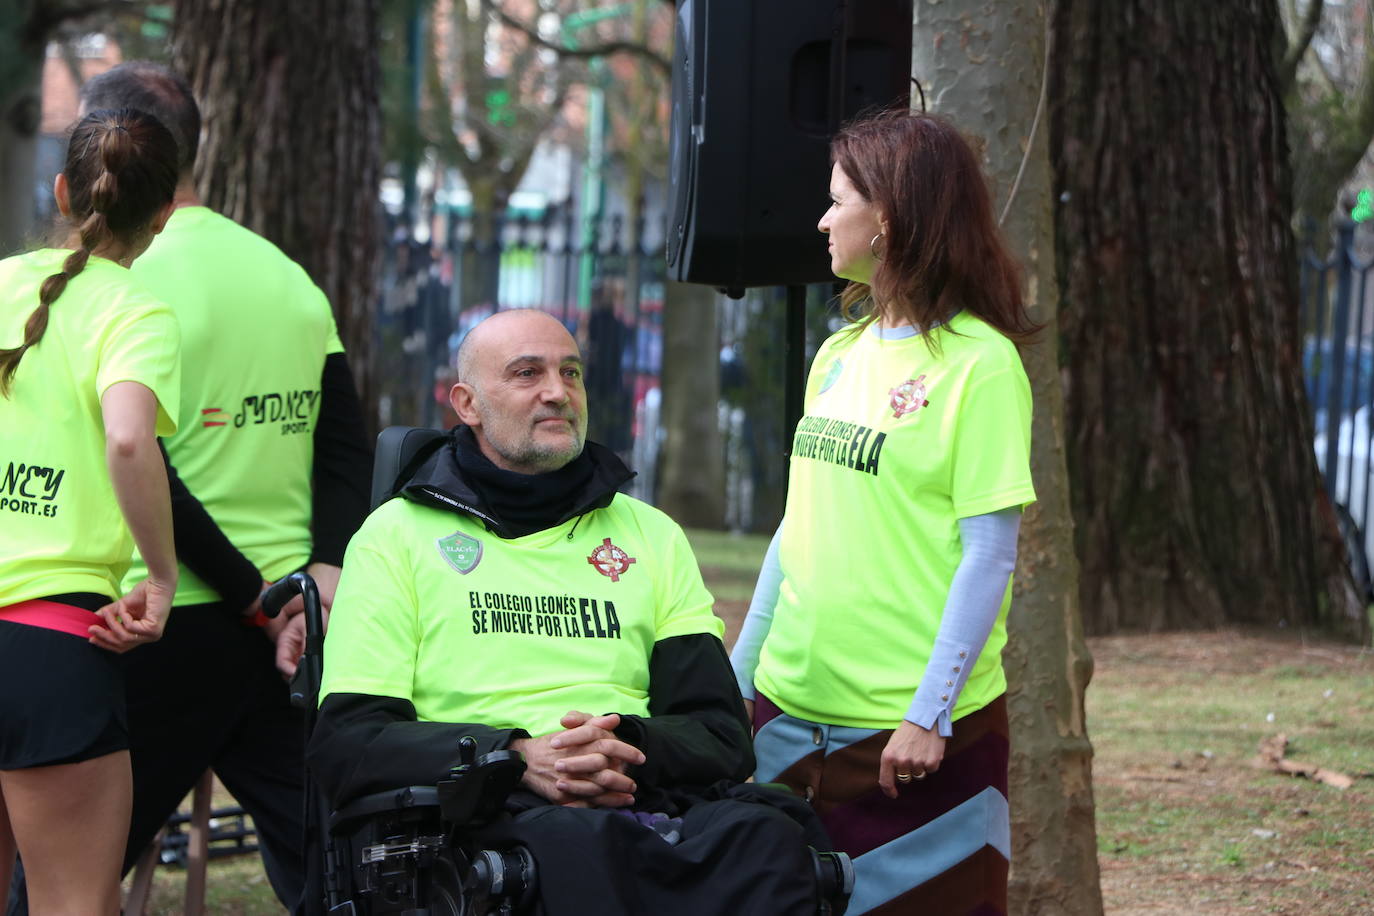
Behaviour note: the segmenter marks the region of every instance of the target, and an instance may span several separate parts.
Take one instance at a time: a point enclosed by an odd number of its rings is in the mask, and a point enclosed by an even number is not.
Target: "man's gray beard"
[[[585,425],[579,429],[573,420],[569,423],[574,432],[575,445],[564,447],[544,446],[532,441],[528,448],[517,451],[509,450],[485,433],[482,437],[493,450],[509,464],[516,467],[534,467],[539,469],[530,473],[547,473],[562,468],[579,456],[585,447],[586,432]],[[484,428],[490,429],[497,425],[489,422],[494,413],[480,391],[475,391],[476,408]],[[548,463],[557,459],[561,459],[555,464]]]
[[[508,463],[514,466],[538,468],[534,473],[547,473],[560,469],[578,457],[585,447],[585,439],[578,437],[577,443],[563,448],[535,445],[517,453],[507,452],[489,439],[493,448]]]

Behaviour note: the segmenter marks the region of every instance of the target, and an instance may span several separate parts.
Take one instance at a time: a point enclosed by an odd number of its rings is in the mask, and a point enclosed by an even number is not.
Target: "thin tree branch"
[[[1344,96],[1344,91],[1337,82],[1336,77],[1332,72],[1319,54],[1314,54],[1310,59],[1315,66],[1316,71],[1322,79],[1330,93],[1339,96]]]
[[[503,10],[496,0],[481,0],[483,8],[495,16],[500,23],[523,34],[533,43],[564,57],[579,58],[589,58],[607,56],[620,53],[630,54],[642,58],[666,75],[671,76],[672,64],[668,58],[653,49],[641,44],[625,41],[615,41],[575,48],[543,38],[535,28],[521,21]]]
[[[1309,0],[1308,7],[1295,40],[1288,48],[1279,66],[1279,76],[1280,84],[1285,93],[1293,86],[1299,63],[1309,47],[1320,22],[1325,0]]]
[[[449,88],[443,83],[435,53],[426,53],[424,78],[428,99],[421,116],[429,129],[427,137],[422,131],[422,139],[428,140],[436,149],[442,161],[452,164],[461,171],[472,164],[471,157],[454,128],[454,121]]]
[[[85,79],[80,62],[75,51],[72,41],[61,41],[60,46],[61,57],[71,76],[74,84],[78,90],[83,86]]]

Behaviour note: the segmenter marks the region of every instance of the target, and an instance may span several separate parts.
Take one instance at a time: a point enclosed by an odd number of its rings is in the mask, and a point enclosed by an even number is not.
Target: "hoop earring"
[[[875,248],[876,242],[883,237],[883,233],[881,231],[870,240],[870,252],[873,258],[878,261],[882,261],[883,260],[882,256],[878,254]]]

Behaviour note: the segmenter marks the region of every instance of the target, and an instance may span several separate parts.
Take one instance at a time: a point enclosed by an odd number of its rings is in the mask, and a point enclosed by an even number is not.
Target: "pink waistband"
[[[0,608],[0,620],[23,624],[58,631],[89,639],[89,627],[101,620],[95,613],[75,606],[38,599],[34,599]]]

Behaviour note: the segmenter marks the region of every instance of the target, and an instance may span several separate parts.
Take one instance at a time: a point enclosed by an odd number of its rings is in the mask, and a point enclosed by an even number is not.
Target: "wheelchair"
[[[519,780],[525,766],[516,753],[498,750],[474,760],[470,743],[461,749],[463,761],[451,776],[434,787],[412,787],[371,795],[352,802],[331,816],[326,852],[326,895],[349,902],[332,904],[329,913],[416,914],[427,913],[439,916],[492,913],[515,914],[529,907],[536,889],[537,873],[533,857],[523,846],[508,850],[477,848],[463,839],[467,832],[498,815],[504,798]]]
[[[533,853],[522,845],[482,843],[483,827],[504,817],[508,797],[519,785],[526,766],[518,753],[501,750],[478,756],[473,738],[460,741],[459,761],[437,785],[403,787],[358,798],[333,812],[307,772],[307,854],[310,864],[304,913],[337,916],[512,916],[531,912],[538,894],[539,869]],[[308,574],[295,573],[270,587],[261,598],[264,612],[272,617],[297,593],[304,599],[307,628],[306,648],[292,685],[293,700],[305,710],[307,738],[314,727],[323,662],[323,627],[318,592]],[[372,495],[374,509],[441,444],[447,434],[438,430],[390,427],[379,436]],[[854,885],[854,871],[848,855],[808,849],[814,883],[817,915],[843,914]]]

